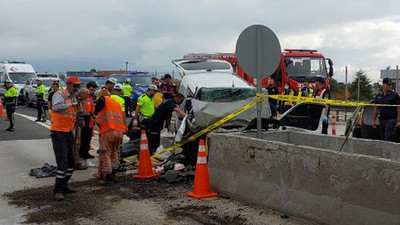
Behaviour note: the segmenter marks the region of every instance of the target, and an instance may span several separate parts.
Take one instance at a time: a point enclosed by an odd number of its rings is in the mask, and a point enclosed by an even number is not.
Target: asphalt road
[[[15,132],[8,132],[4,130],[9,127],[9,122],[5,120],[6,116],[4,111],[3,113],[4,115],[0,119],[0,141],[13,140],[26,140],[39,139],[50,138],[50,131],[46,128],[40,125],[35,123],[28,119],[19,115],[15,115]],[[35,116],[36,109],[32,108],[28,108],[25,106],[18,106],[16,113],[18,114],[22,114],[30,116]]]

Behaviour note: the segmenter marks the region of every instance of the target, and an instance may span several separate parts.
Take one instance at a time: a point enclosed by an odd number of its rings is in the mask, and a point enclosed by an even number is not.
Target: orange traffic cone
[[[202,138],[199,142],[199,146],[195,176],[193,192],[187,193],[186,195],[190,197],[197,198],[204,198],[215,197],[219,195],[215,192],[211,192],[211,189],[209,181],[209,175],[208,171],[207,158],[203,139]]]
[[[152,164],[151,166],[150,154],[146,132],[145,130],[142,130],[141,133],[140,147],[139,158],[139,167],[138,174],[133,176],[133,178],[151,178],[157,176],[153,171]]]
[[[332,135],[336,135],[336,118],[333,114],[332,119],[332,124],[331,122],[332,126]]]
[[[0,101],[0,117],[4,116],[3,115],[3,109],[1,101],[1,98]]]

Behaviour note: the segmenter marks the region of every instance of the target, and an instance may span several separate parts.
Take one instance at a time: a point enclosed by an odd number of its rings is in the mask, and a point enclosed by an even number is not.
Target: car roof
[[[183,80],[187,80],[191,83],[198,88],[207,87],[245,87],[252,88],[252,86],[247,83],[247,82],[233,74],[221,73],[211,72],[213,73],[200,73],[188,75],[184,77],[183,76]]]
[[[229,74],[233,73],[233,69],[230,63],[224,60],[214,59],[180,59],[178,60],[173,60],[172,63],[177,66],[179,72],[183,72],[184,76],[200,73],[208,72],[209,73],[229,73]]]

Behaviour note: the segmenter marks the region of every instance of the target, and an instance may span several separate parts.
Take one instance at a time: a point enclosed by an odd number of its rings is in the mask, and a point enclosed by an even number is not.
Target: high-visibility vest
[[[111,98],[118,102],[121,107],[122,111],[125,112],[125,100],[121,97],[115,94],[111,94]]]
[[[97,119],[98,123],[100,127],[99,133],[101,134],[107,131],[112,129],[117,131],[124,132],[126,131],[126,126],[123,119],[123,113],[121,108],[118,102],[108,96],[105,96],[105,104],[103,108],[99,113]]]
[[[84,115],[91,115],[91,113],[94,113],[94,105],[92,97],[89,96],[86,100],[82,101],[82,103],[83,107],[82,107],[84,111],[83,112]],[[91,118],[88,126],[91,128],[95,127],[94,126],[93,121]]]
[[[132,95],[132,86],[128,83],[124,83],[123,86],[123,90],[122,88],[123,94],[123,96],[126,97],[131,97]]]
[[[38,86],[37,85],[36,92],[37,96],[38,94],[42,94],[43,99],[47,98],[46,97],[46,93],[45,86],[46,85],[42,84]]]
[[[75,119],[76,115],[76,111],[74,107],[71,107],[66,110],[60,112],[56,111],[52,111],[51,120],[51,126],[50,130],[54,131],[69,132],[74,128]],[[62,90],[61,93],[63,97],[66,104],[72,104],[72,100],[69,96],[67,90]]]

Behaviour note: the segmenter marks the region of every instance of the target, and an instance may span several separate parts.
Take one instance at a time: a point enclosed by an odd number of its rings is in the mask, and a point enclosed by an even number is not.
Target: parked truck
[[[290,85],[296,92],[307,82],[312,85],[316,77],[321,76],[326,78],[326,84],[329,88],[329,83],[330,79],[333,75],[333,61],[324,57],[323,54],[317,52],[317,50],[297,49],[286,49],[281,54],[281,61],[276,71],[270,76],[276,83],[281,94],[284,90],[285,83],[289,83]],[[256,79],[245,73],[238,62],[237,57],[235,53],[189,53],[182,58],[187,59],[221,59],[229,62],[234,69],[234,72],[240,77],[244,79],[255,87],[257,83]],[[266,88],[269,77],[262,79],[262,86]]]

